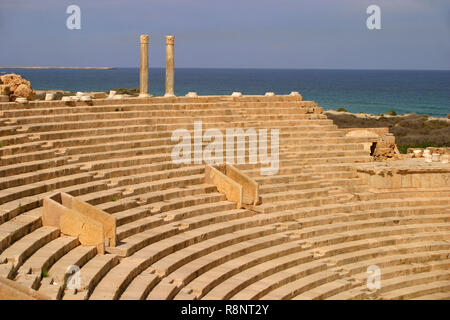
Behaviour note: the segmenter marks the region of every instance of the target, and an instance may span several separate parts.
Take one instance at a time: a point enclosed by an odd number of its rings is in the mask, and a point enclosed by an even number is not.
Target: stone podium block
[[[51,226],[60,228],[62,234],[77,237],[82,245],[87,246],[96,246],[99,254],[104,254],[106,246],[116,247],[116,219],[107,213],[66,193],[60,193],[50,198],[43,199],[43,211],[42,220],[44,226]]]
[[[61,193],[62,204],[66,207],[82,213],[86,216],[102,224],[104,229],[104,236],[108,243],[109,241],[109,246],[116,247],[116,218],[105,212],[91,205],[65,193]]]

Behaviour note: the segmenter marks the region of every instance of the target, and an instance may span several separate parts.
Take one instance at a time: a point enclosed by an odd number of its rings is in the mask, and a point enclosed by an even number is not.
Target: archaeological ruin
[[[60,299],[64,300],[259,299],[450,299],[450,167],[447,149],[411,150],[406,156],[398,153],[394,137],[387,128],[339,129],[315,102],[303,100],[298,91],[287,95],[266,94],[258,96],[235,93],[225,96],[199,96],[193,92],[176,98],[174,88],[174,36],[167,37],[166,93],[164,97],[149,96],[148,50],[149,36],[144,34],[140,39],[140,96],[132,97],[111,92],[109,96],[80,93],[73,97],[46,96],[42,100],[18,99],[10,102],[8,86],[1,86],[0,124],[0,299]],[[187,161],[174,161],[174,149],[178,144],[183,155]],[[195,130],[195,122],[203,123],[200,135]],[[276,171],[262,171],[275,162]]]

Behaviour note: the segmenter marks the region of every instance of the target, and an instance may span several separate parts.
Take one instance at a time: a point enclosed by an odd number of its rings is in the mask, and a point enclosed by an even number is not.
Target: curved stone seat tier
[[[54,299],[76,300],[95,299],[143,300],[166,299],[450,299],[449,271],[450,231],[450,185],[426,188],[377,189],[365,183],[356,170],[356,164],[374,161],[367,147],[385,137],[346,136],[349,130],[340,130],[315,102],[302,100],[301,96],[230,96],[98,99],[87,102],[31,101],[26,105],[0,102],[0,275]],[[172,140],[173,131],[181,129],[193,139],[196,131],[193,121],[201,121],[203,135],[208,129],[219,130],[225,136],[228,129],[240,129],[234,140],[248,139],[246,129],[267,129],[268,155],[274,142],[270,130],[279,129],[278,171],[272,175],[261,174],[266,164],[250,163],[250,156],[260,152],[258,145],[235,146],[235,153],[243,154],[245,162],[233,165],[258,185],[258,201],[238,209],[216,185],[205,184],[205,163],[174,163],[171,152],[178,142]],[[105,255],[94,246],[83,246],[78,238],[62,234],[60,229],[42,225],[43,199],[64,192],[116,218],[116,247],[105,245]],[[366,284],[369,266],[378,266],[381,272],[381,288],[370,291]],[[67,288],[68,271],[77,266],[82,275],[79,289]],[[202,151],[210,142],[201,140]]]

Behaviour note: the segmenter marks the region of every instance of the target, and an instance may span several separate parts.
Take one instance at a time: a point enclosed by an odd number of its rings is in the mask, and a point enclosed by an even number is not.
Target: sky
[[[429,69],[450,70],[450,0],[219,0],[0,0],[0,66],[78,66],[139,67],[139,35],[145,33],[150,34],[150,67],[163,67],[165,63],[165,35],[175,35],[175,67],[211,68],[366,69]],[[81,10],[81,30],[69,30],[66,26],[67,15],[66,10],[69,5],[78,5]],[[365,23],[369,16],[366,11],[369,5],[378,5],[381,10],[381,30],[369,30]]]

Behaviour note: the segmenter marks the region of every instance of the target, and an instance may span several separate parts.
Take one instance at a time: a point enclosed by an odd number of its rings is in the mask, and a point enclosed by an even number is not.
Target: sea
[[[175,94],[180,97],[193,90],[200,95],[228,95],[236,91],[251,95],[272,92],[279,94],[288,94],[293,91],[301,92],[304,100],[315,101],[326,110],[330,109],[345,108],[348,112],[378,114],[394,110],[399,114],[410,113],[427,114],[431,116],[446,117],[450,112],[450,71],[359,70],[287,69],[217,69],[181,68],[175,70]],[[0,73],[17,73],[31,81],[33,89],[57,89],[75,92],[80,91],[106,91],[116,88],[139,88],[139,68],[116,68],[107,70],[37,69],[0,69]],[[165,77],[163,68],[150,68],[149,73],[149,93],[159,96],[164,95]]]

